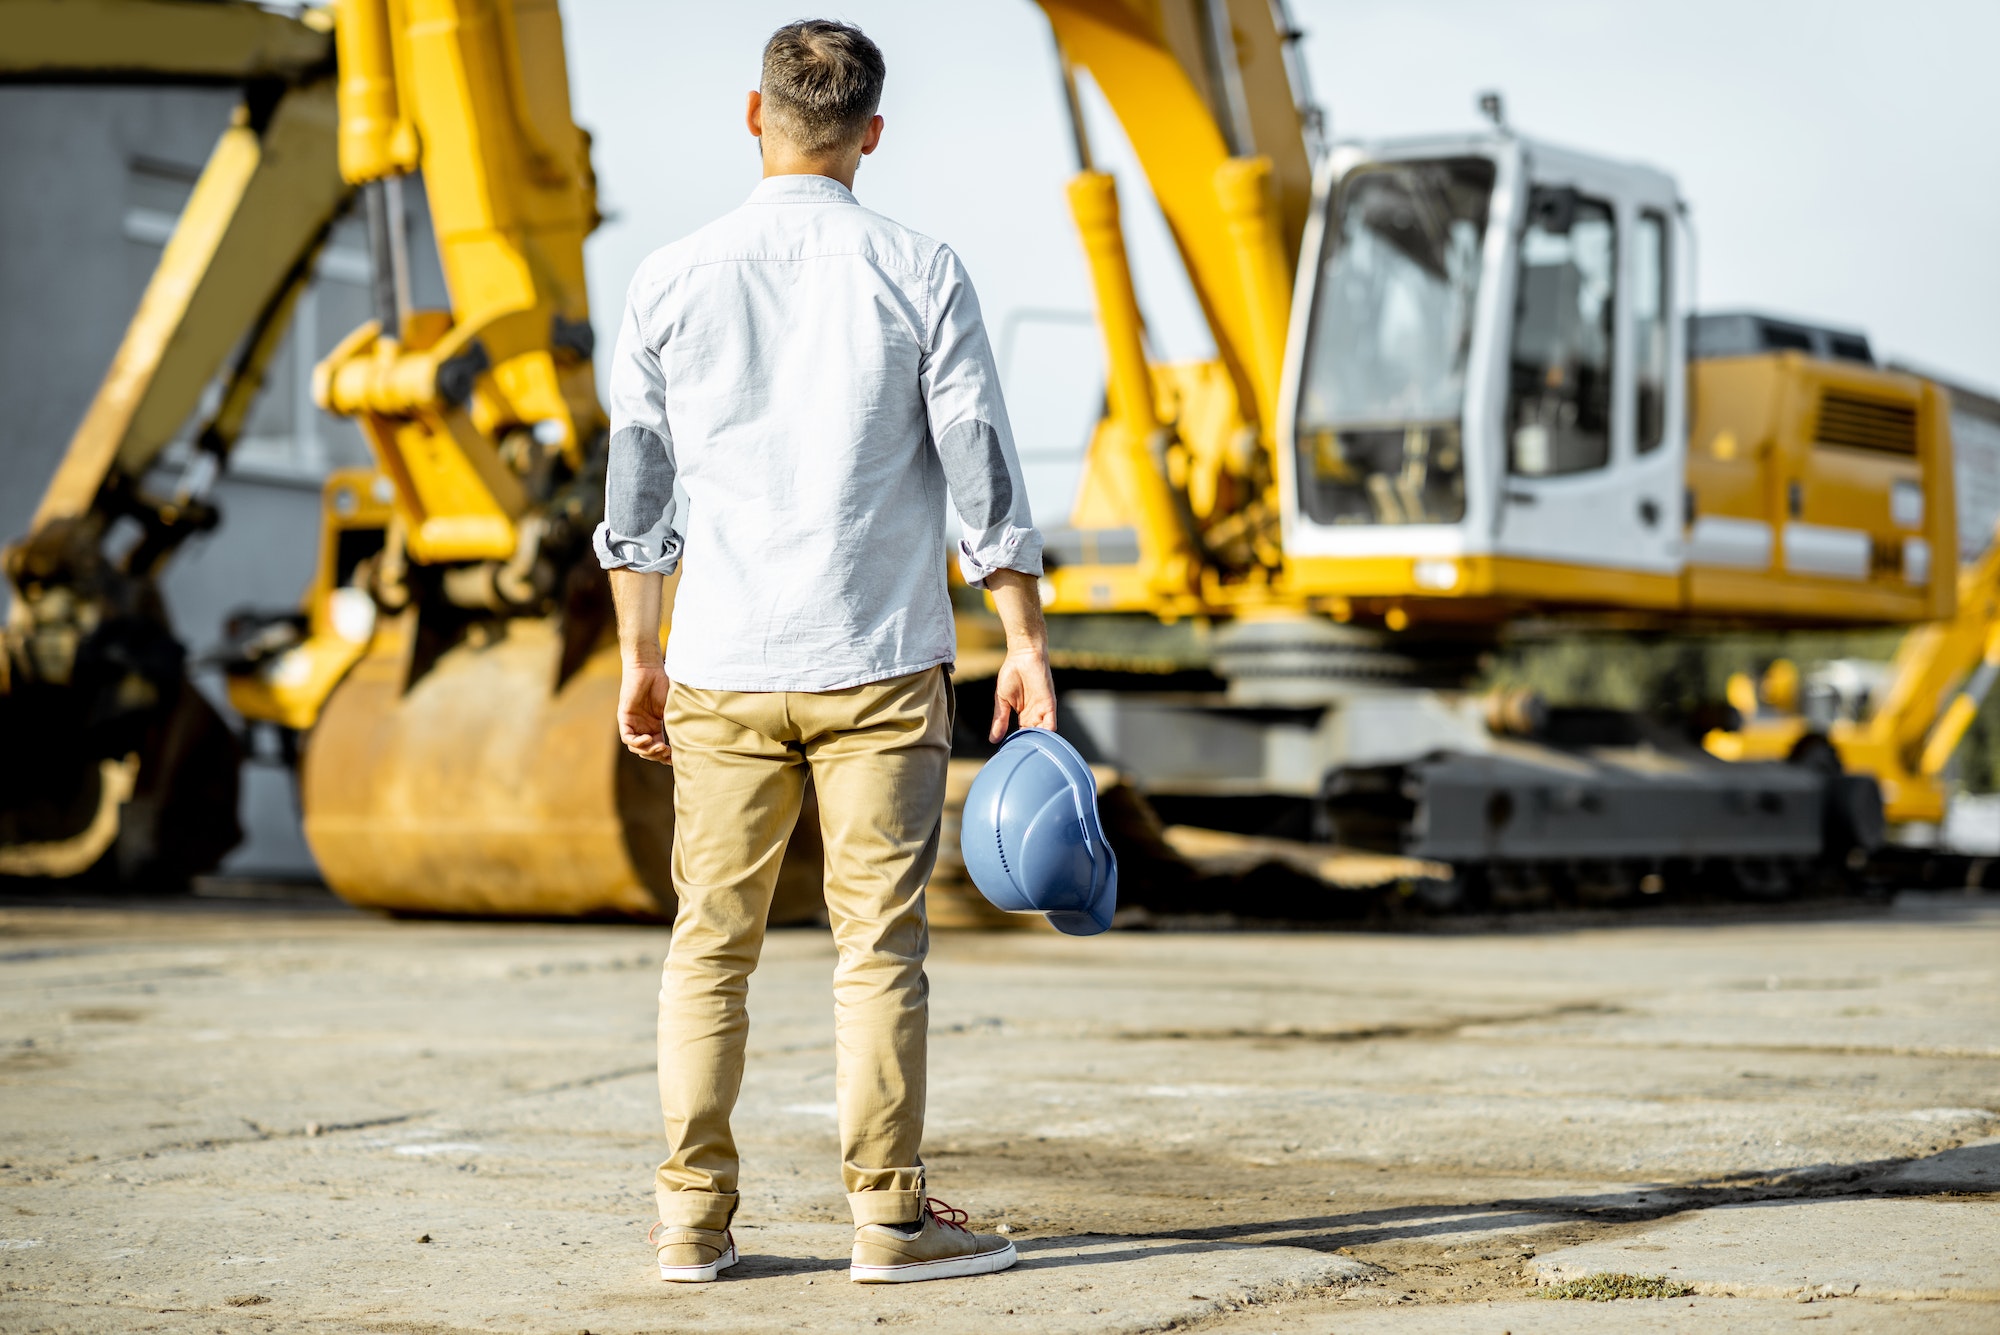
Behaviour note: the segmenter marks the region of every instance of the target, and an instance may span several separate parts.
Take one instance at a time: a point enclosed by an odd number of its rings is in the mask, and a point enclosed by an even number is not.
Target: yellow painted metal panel
[[[324,72],[331,65],[332,43],[325,23],[314,15],[296,18],[247,3],[216,3],[211,0],[0,0],[0,80],[86,76],[106,81],[182,80],[233,84],[268,78],[288,82]]]
[[[1395,599],[1415,616],[1499,620],[1531,611],[1559,608],[1632,610],[1671,614],[1680,604],[1680,584],[1675,576],[1520,558],[1477,556],[1451,558],[1414,558],[1406,556],[1292,558],[1280,587],[1285,596],[1304,599],[1329,597]],[[1440,588],[1445,570],[1452,572],[1452,583]]]
[[[1931,602],[1926,591],[1834,579],[1771,575],[1715,569],[1691,569],[1685,577],[1687,589],[1686,604],[1691,613],[1742,622],[1759,621],[1820,626],[1898,625],[1922,621],[1930,614]]]
[[[1696,362],[1690,368],[1689,488],[1697,524],[1702,519],[1745,520],[1768,526],[1772,538],[1767,567],[1737,570],[1711,562],[1698,546],[1688,554],[1687,607],[1689,613],[1768,618],[1823,625],[1917,622],[1951,614],[1955,513],[1947,412],[1934,401],[1940,391],[1913,376],[1785,352]],[[1797,525],[1851,535],[1867,544],[1866,570],[1850,578],[1827,578],[1787,548],[1788,530]],[[1912,489],[1922,521],[1914,526],[1898,519],[1892,501],[1899,488]],[[1859,434],[1828,418],[1844,410],[1875,415]],[[1921,570],[1908,565],[1911,538],[1931,554]]]
[[[366,429],[411,518],[410,554],[424,562],[504,558],[514,550],[513,523],[527,504],[516,473],[495,454],[498,438],[517,429],[535,429],[539,447],[560,449],[571,468],[582,467],[584,447],[605,425],[584,345],[558,330],[588,329],[589,312],[581,245],[597,218],[586,138],[571,120],[559,14],[548,0],[343,0],[366,24],[387,26],[342,42],[343,59],[353,46],[358,66],[351,99],[374,132],[347,166],[370,175],[401,168],[400,125],[413,127],[452,308],[448,316],[407,321],[400,340],[351,339],[325,361],[315,379],[316,393],[330,409],[375,419]],[[448,401],[438,383],[439,367],[463,356],[479,367],[469,403]],[[393,91],[381,85],[386,57],[395,80]]]

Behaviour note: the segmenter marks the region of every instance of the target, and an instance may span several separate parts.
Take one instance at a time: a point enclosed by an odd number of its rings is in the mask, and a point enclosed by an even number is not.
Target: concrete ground
[[[753,1060],[737,1121],[746,1161],[740,1268],[714,1286],[664,1286],[650,1270],[650,1170],[659,1153],[650,1010],[666,933],[655,928],[390,922],[311,902],[0,908],[0,1331],[766,1331],[770,1330],[1460,1332],[2000,1330],[2000,904],[1905,897],[1893,909],[1594,925],[1543,919],[1496,932],[1412,935],[1117,932],[1101,938],[940,934],[933,957],[931,1189],[1018,1240],[1021,1266],[1001,1276],[883,1289],[850,1285],[834,1134],[828,940],[822,930],[775,932],[753,993]],[[1678,1296],[1563,1300],[1580,1287]]]

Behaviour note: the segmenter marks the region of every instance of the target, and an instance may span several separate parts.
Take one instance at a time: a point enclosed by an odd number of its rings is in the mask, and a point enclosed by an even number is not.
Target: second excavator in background
[[[1056,632],[1120,613],[1180,628],[1144,634],[1161,669],[1201,668],[1208,682],[1143,684],[1144,650],[1105,657],[1102,633],[1072,641],[1128,671],[1100,686],[1071,676],[1064,706],[1079,743],[1183,820],[1397,852],[1448,866],[1459,890],[1660,888],[1700,881],[1763,895],[1863,871],[1889,840],[1923,844],[1944,814],[1943,770],[1988,682],[2000,574],[1990,553],[1960,568],[1952,397],[1935,379],[1876,366],[1865,336],[1758,316],[1694,316],[1687,205],[1668,174],[1517,135],[1489,96],[1487,132],[1333,147],[1307,181],[1305,140],[1316,128],[1281,57],[1296,33],[1264,0],[1179,5],[1047,0],[1068,87],[1087,70],[1120,118],[1172,233],[1217,349],[1213,360],[1162,366],[1149,358],[1110,178],[1094,170],[1080,116],[1071,199],[1090,262],[1109,371],[1109,411],[1092,439],[1070,527],[1053,535],[1045,597]],[[1473,692],[1478,666],[1509,634],[1604,631],[1691,637],[1730,630],[1917,626],[1869,720],[1824,731],[1713,728],[1706,746],[1650,716]],[[1983,539],[1996,521],[1990,508],[1969,518]]]

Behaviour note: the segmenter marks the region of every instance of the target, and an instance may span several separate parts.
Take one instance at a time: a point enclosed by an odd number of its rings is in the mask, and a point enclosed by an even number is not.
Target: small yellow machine
[[[1730,682],[1730,701],[1743,721],[1735,728],[1714,731],[1704,741],[1710,752],[1732,761],[1776,760],[1818,750],[1847,771],[1873,776],[1880,785],[1886,819],[1895,825],[1935,828],[1945,820],[1948,792],[1944,777],[1954,754],[2000,674],[2000,539],[1999,535],[1976,560],[1959,571],[1956,612],[1945,619],[1919,627],[1904,639],[1883,683],[1862,709],[1832,710],[1832,717],[1816,718],[1805,709],[1798,667],[1782,658],[1757,682],[1742,674]]]
[[[1688,317],[1690,237],[1671,177],[1515,135],[1493,106],[1490,132],[1323,150],[1290,23],[1272,0],[1042,0],[1072,108],[1079,172],[1068,188],[1106,344],[1107,400],[1068,525],[1049,532],[1045,595],[1058,648],[1067,732],[1186,823],[1370,846],[1452,865],[1467,886],[1558,876],[1618,884],[1718,876],[1755,889],[1864,865],[1891,822],[1935,821],[1940,772],[2000,654],[2000,557],[1958,570],[1948,395],[1923,377],[1878,368],[1856,335],[1747,317]],[[358,191],[371,226],[376,314],[317,368],[315,397],[361,424],[377,465],[328,480],[318,569],[301,611],[246,635],[228,687],[238,712],[299,736],[306,836],[329,884],[352,901],[397,910],[533,915],[668,913],[671,772],[625,755],[610,724],[617,679],[605,585],[587,546],[601,503],[604,419],[593,390],[581,243],[597,220],[587,136],[573,123],[555,0],[346,0],[290,20],[248,5],[99,0],[155,35],[107,54],[72,2],[0,0],[13,72],[201,64],[254,89],[206,170],[108,378],[8,570],[19,591],[0,687],[0,726],[53,760],[1,774],[0,874],[70,874],[99,862],[151,794],[206,793],[148,818],[185,847],[162,864],[185,874],[228,847],[220,778],[234,755],[184,679],[136,651],[165,632],[151,578],[181,535],[213,521],[194,488],[163,502],[135,484],[218,373],[225,389],[201,448],[223,460],[324,231]],[[1476,698],[1466,683],[1502,631],[1529,621],[1688,634],[1738,626],[1916,626],[1883,704],[1823,741],[1803,722],[1756,717],[1698,749],[1635,719]],[[1085,74],[1109,102],[1139,156],[1215,340],[1213,360],[1165,365],[1149,357],[1112,177],[1095,169],[1077,95]],[[422,189],[452,308],[412,308],[402,200]],[[122,514],[154,536],[134,554],[109,563],[102,537]],[[786,884],[810,897],[818,866],[805,821]],[[1132,646],[1161,628],[1182,647],[1162,659]],[[1166,681],[1132,667],[1197,668]]]

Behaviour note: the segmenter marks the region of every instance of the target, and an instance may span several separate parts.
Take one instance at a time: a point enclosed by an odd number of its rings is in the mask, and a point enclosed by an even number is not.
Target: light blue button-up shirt
[[[858,205],[850,191],[825,176],[766,177],[743,207],[646,258],[632,281],[609,377],[611,432],[605,516],[594,543],[603,566],[671,574],[686,556],[674,606],[665,664],[671,678],[705,689],[827,691],[895,677],[953,661],[955,637],[946,583],[946,491],[963,523],[957,554],[966,580],[979,588],[996,568],[1041,574],[1041,535],[1034,529],[991,349],[970,279],[952,250]]]

